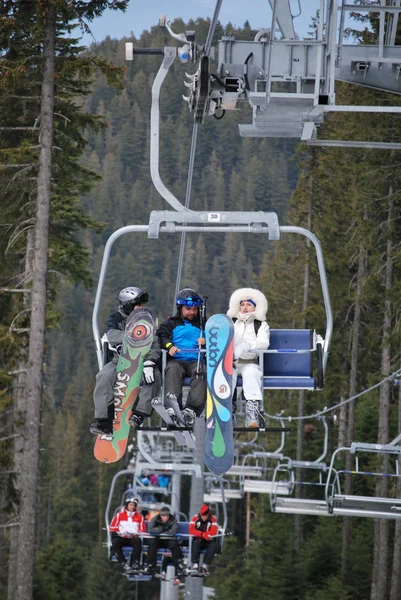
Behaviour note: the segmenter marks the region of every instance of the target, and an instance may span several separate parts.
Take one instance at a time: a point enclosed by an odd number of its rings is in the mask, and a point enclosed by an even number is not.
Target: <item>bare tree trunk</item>
[[[395,523],[395,531],[393,549],[392,571],[390,595],[390,600],[399,600],[401,597],[401,521],[397,519]],[[401,432],[401,385],[399,385],[398,406],[398,432]],[[399,499],[401,496],[401,480],[397,478],[396,495]],[[398,458],[398,466],[401,471],[401,458]]]
[[[23,426],[23,417],[25,408],[27,375],[27,363],[22,361],[18,364],[18,373],[14,381],[13,404],[13,412],[12,416],[13,430],[17,436],[14,440],[13,448],[14,460],[14,468],[17,474],[14,480],[15,489],[19,494],[20,486],[20,477],[23,454],[24,435]],[[15,596],[15,581],[16,575],[19,528],[15,527],[10,530],[9,539],[8,582],[8,600],[13,600]],[[33,231],[32,229],[27,232],[24,272],[23,280],[25,289],[31,280],[33,269],[33,250],[34,240]],[[29,309],[31,302],[30,293],[23,293],[23,305],[24,309]],[[13,505],[13,510],[10,518],[18,518],[19,509],[18,505]]]
[[[305,315],[309,300],[310,276],[310,258],[309,256],[310,242],[308,238],[306,243],[307,251],[304,269],[303,295],[302,308],[303,315]],[[295,545],[296,551],[299,551],[303,542],[303,537],[302,520],[301,515],[295,515],[294,520]],[[301,461],[303,453],[303,431],[304,421],[298,419],[297,426],[296,460]],[[312,221],[312,181],[310,187],[308,210],[307,229],[312,229],[311,223]],[[298,391],[298,415],[301,416],[304,412],[304,404],[305,394],[303,390]],[[302,479],[302,469],[296,468],[296,480],[299,481]],[[301,328],[305,328],[306,322],[305,316],[302,317]],[[296,497],[300,497],[301,492],[298,486],[295,491]]]
[[[366,262],[366,253],[365,249],[362,245],[359,251],[356,287],[354,317],[352,330],[351,347],[351,354],[350,377],[349,396],[355,395],[357,387],[357,377],[359,354],[359,345],[361,321],[361,309],[362,281],[365,274]],[[343,584],[346,579],[347,557],[347,550],[349,546],[351,534],[351,522],[350,518],[345,517],[343,522],[342,541],[342,565],[341,570]],[[349,444],[354,440],[355,420],[355,403],[351,402],[348,406],[348,420],[346,434],[346,443]],[[345,478],[344,488],[347,495],[351,492],[351,482],[350,477],[348,474]],[[351,457],[347,452],[346,457],[346,469],[351,471]]]
[[[382,347],[381,370],[382,377],[388,377],[391,367],[391,354],[392,312],[391,292],[393,280],[393,242],[392,238],[393,224],[393,205],[392,186],[389,190],[388,219],[387,229],[388,233],[385,278],[385,293]],[[387,520],[376,519],[374,523],[374,542],[371,600],[381,600],[386,597],[387,587],[388,561],[388,545],[389,529]],[[386,382],[380,388],[378,437],[378,444],[389,443],[390,382]],[[379,477],[376,486],[376,495],[380,497],[388,495],[388,477]],[[388,472],[388,455],[383,455],[380,461],[380,472]]]
[[[49,221],[52,165],[53,116],[54,102],[55,47],[56,29],[56,10],[53,4],[49,2],[45,18],[45,36],[43,50],[44,59],[41,104],[39,170],[37,184],[37,200],[35,229],[34,270],[32,284],[31,317],[28,364],[27,390],[24,435],[24,444],[20,483],[21,489],[19,520],[19,541],[17,555],[16,591],[15,600],[31,600],[33,591],[33,570],[35,550],[35,535],[40,444],[40,420],[41,412],[44,347],[46,314]]]
[[[342,447],[346,445],[347,423],[347,405],[344,404],[340,406],[339,422],[338,435],[338,447]],[[341,396],[340,401],[342,402],[345,398]]]

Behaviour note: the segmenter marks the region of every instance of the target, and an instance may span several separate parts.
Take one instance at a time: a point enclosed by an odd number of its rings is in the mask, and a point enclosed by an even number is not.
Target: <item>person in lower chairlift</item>
[[[172,562],[175,568],[176,579],[183,573],[183,556],[181,547],[175,535],[178,531],[178,523],[174,515],[172,515],[168,506],[161,507],[160,513],[154,516],[150,522],[148,528],[148,533],[157,536],[150,539],[148,548],[147,565],[146,571],[151,574],[155,574],[156,569],[157,553],[159,547],[167,548],[171,551],[172,557]],[[163,534],[171,536],[171,538],[158,537]]]
[[[262,382],[263,374],[259,367],[259,350],[265,350],[269,347],[270,337],[270,328],[266,321],[266,316],[268,305],[265,295],[258,290],[251,288],[243,288],[235,290],[231,296],[227,314],[234,322],[234,356],[233,387],[234,390],[238,374],[242,376],[243,393],[246,401],[245,427],[254,428],[261,426],[260,419],[261,415],[260,410],[262,398]],[[234,403],[232,412],[235,413],[236,407]]]
[[[117,557],[119,563],[124,566],[125,571],[128,575],[139,569],[140,565],[139,563],[142,545],[141,540],[138,534],[146,531],[146,528],[143,516],[137,510],[138,498],[127,498],[125,505],[125,509],[115,515],[110,525],[109,529],[112,534],[112,551]],[[133,548],[128,564],[121,547],[128,546]]]
[[[209,574],[208,568],[213,560],[217,547],[216,540],[211,536],[216,536],[218,532],[217,522],[215,517],[211,513],[209,506],[207,504],[203,504],[200,509],[199,513],[193,517],[189,525],[189,529],[188,533],[193,536],[192,543],[191,553],[192,571],[199,571],[199,562],[201,550],[206,550],[202,567],[200,572],[205,575]]]

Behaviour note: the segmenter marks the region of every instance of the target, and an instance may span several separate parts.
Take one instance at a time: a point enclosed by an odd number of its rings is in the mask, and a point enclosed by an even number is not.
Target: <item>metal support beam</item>
[[[273,11],[276,4],[276,21],[282,35],[284,39],[296,39],[297,37],[294,29],[293,22],[293,18],[291,12],[290,0],[269,0],[270,5]]]
[[[235,225],[246,225],[249,232],[257,233],[262,231],[262,226],[267,226],[269,239],[274,240],[280,239],[278,220],[277,214],[272,212],[242,212],[238,211],[226,212],[221,211],[211,212],[198,212],[192,211],[188,213],[168,211],[152,211],[150,215],[148,234],[149,239],[158,239],[161,224],[165,223],[168,231],[172,232],[176,231],[176,223],[197,224],[208,226],[215,224],[226,226]],[[231,227],[227,227],[228,233]]]

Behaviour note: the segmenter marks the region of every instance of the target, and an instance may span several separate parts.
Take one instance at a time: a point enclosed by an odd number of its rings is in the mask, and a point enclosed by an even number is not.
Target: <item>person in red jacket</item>
[[[138,570],[140,566],[139,562],[140,558],[142,544],[141,543],[141,538],[137,535],[146,531],[145,521],[142,515],[137,510],[138,498],[127,498],[125,505],[125,509],[115,515],[110,525],[109,529],[112,534],[112,552],[117,555],[118,562],[124,566],[125,570],[128,574],[133,571]],[[129,546],[133,548],[128,565],[122,550],[123,546]]]
[[[193,536],[192,543],[191,559],[192,563],[192,571],[199,571],[199,561],[201,550],[205,548],[206,552],[201,570],[204,575],[209,575],[208,567],[211,563],[217,550],[216,540],[212,537],[217,535],[218,531],[216,518],[212,515],[208,504],[203,504],[200,509],[199,513],[193,517],[189,525],[189,534]]]

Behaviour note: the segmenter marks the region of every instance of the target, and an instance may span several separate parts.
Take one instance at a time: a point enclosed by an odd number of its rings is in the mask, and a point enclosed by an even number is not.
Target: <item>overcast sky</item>
[[[216,1],[212,0],[130,0],[129,6],[126,12],[106,10],[102,17],[95,19],[91,25],[91,29],[96,42],[100,42],[107,36],[119,39],[132,33],[138,38],[142,31],[158,24],[159,16],[164,13],[172,20],[178,16],[187,22],[190,18],[204,17],[202,18],[212,17]],[[219,18],[220,22],[224,24],[230,22],[236,26],[242,26],[247,19],[253,29],[260,29],[271,26],[271,12],[268,0],[223,0]],[[294,21],[296,31],[302,37],[306,34],[312,17],[319,5],[319,0],[301,0],[303,11]],[[298,14],[298,0],[291,0],[292,14]],[[86,34],[81,42],[87,46],[95,40]]]

